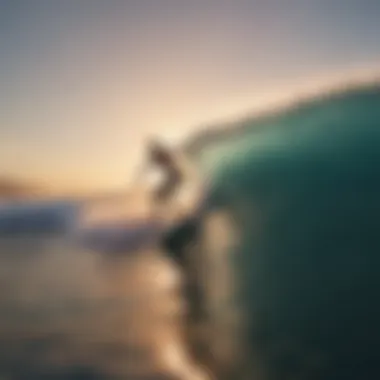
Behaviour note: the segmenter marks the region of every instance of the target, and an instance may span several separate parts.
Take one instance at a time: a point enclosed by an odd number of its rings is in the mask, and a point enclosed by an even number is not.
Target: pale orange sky
[[[38,0],[30,2],[0,4],[0,47],[2,54],[0,73],[0,174],[44,183],[56,189],[98,189],[119,187],[126,183],[143,154],[143,144],[146,137],[153,134],[172,137],[190,135],[197,127],[209,122],[239,115],[274,102],[305,86],[314,86],[343,77],[351,77],[351,73],[368,73],[380,66],[380,47],[378,43],[380,6],[368,1],[347,1],[250,0],[195,0],[190,2],[178,0],[82,1],[48,2]]]

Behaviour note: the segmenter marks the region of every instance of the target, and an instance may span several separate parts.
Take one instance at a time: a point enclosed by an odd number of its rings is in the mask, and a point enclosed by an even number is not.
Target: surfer
[[[202,292],[198,286],[196,278],[191,278],[190,273],[197,273],[192,270],[196,256],[192,248],[199,240],[201,229],[204,205],[199,198],[203,195],[199,186],[201,181],[197,179],[190,163],[183,155],[154,140],[148,145],[148,162],[160,170],[163,179],[152,191],[153,206],[161,219],[164,218],[166,226],[160,242],[161,249],[175,262],[189,274],[186,281],[183,285],[184,299],[192,299],[199,308],[194,307],[188,315],[189,319],[199,320],[203,317],[204,303]],[[180,199],[184,190],[188,190],[191,194],[186,206],[181,205]],[[175,216],[170,215],[174,210]]]
[[[173,149],[157,139],[153,139],[148,143],[146,169],[156,168],[160,177],[160,182],[149,191],[151,200],[151,212],[153,217],[157,217],[164,222],[166,231],[162,240],[162,245],[164,250],[181,261],[183,254],[183,248],[195,239],[199,224],[198,210],[200,205],[199,198],[202,193],[201,188],[198,189],[200,182],[197,178],[191,164],[180,152]],[[181,198],[186,190],[191,199],[187,199],[183,203]]]

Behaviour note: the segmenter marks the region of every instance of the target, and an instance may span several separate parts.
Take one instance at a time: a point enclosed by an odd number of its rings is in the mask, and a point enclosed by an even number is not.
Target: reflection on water
[[[177,293],[178,279],[173,269],[154,252],[146,252],[126,257],[112,257],[81,250],[63,238],[1,238],[0,246],[0,379],[161,379],[184,378],[186,361],[179,349],[177,334],[181,309]]]

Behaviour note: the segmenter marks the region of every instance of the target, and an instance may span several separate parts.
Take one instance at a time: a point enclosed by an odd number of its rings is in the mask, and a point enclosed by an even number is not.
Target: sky
[[[0,0],[0,176],[19,178],[60,189],[108,189],[121,186],[132,177],[136,166],[143,158],[144,141],[151,136],[166,136],[171,139],[189,135],[205,123],[235,113],[247,111],[260,100],[265,101],[299,83],[315,82],[324,77],[333,77],[342,73],[380,68],[380,2],[371,0],[116,0]]]

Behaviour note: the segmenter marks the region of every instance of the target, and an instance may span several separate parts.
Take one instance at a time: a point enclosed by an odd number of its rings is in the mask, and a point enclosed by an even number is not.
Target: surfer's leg
[[[195,241],[198,233],[198,228],[196,221],[191,219],[192,220],[186,220],[169,231],[164,237],[162,242],[162,246],[164,250],[168,256],[181,266],[185,265],[185,255],[186,249],[191,243]]]

